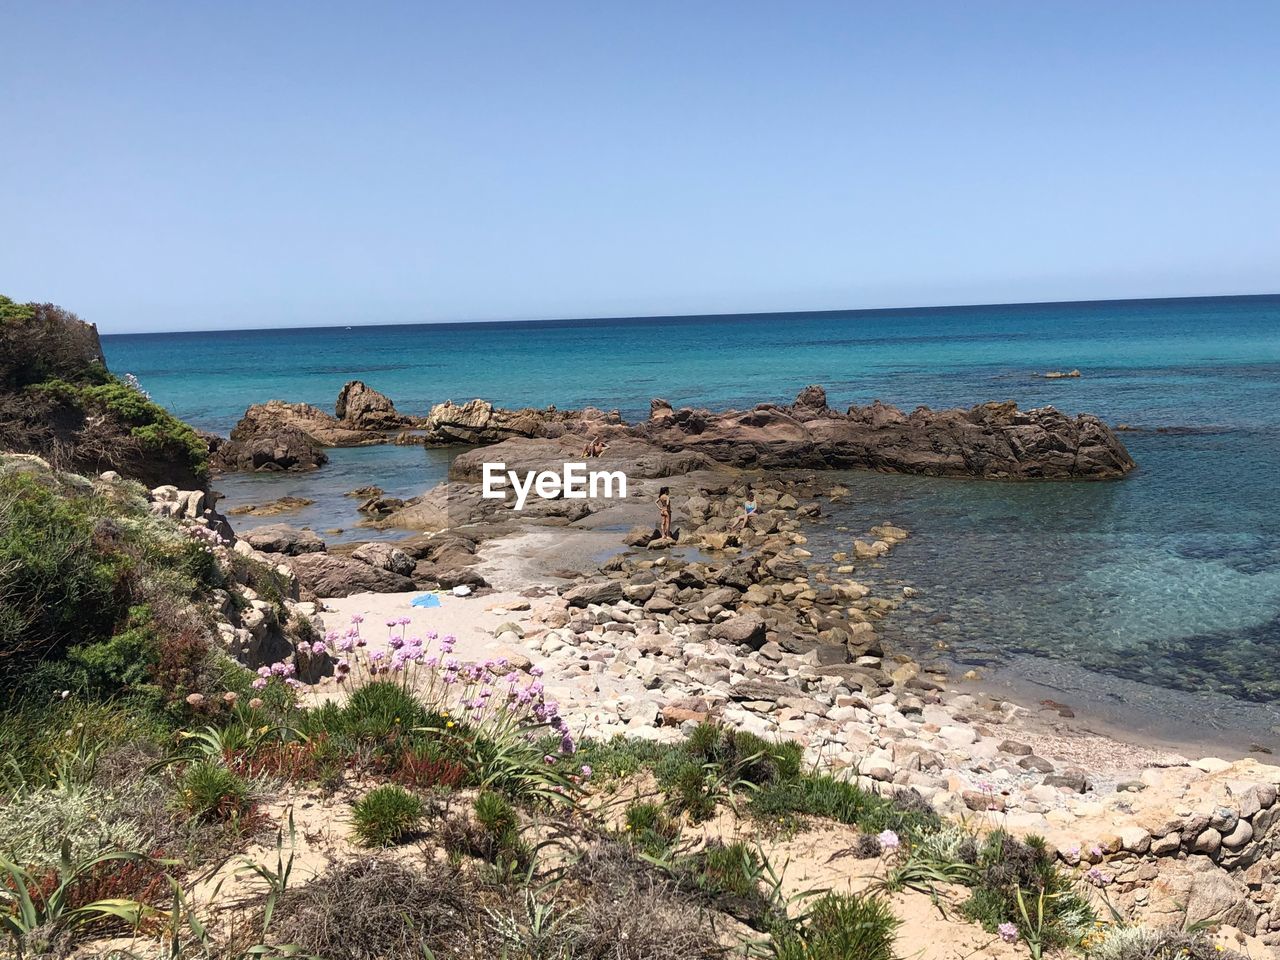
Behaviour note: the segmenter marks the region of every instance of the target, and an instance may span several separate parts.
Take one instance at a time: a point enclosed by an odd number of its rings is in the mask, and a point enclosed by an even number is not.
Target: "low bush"
[[[612,781],[632,777],[642,770],[653,768],[664,755],[670,752],[670,748],[654,742],[617,735],[607,741],[585,740],[578,746],[578,758],[580,762],[591,767],[593,771],[593,781],[606,786]]]
[[[444,846],[449,852],[478,858],[501,867],[507,873],[514,869],[527,867],[533,854],[521,838],[519,820],[516,810],[509,800],[501,794],[490,791],[481,791],[474,799],[471,819],[461,814],[448,818],[442,831]]]
[[[198,819],[224,821],[238,821],[252,811],[254,805],[251,791],[245,780],[235,772],[218,761],[202,760],[189,765],[183,773],[179,783],[179,797],[182,808],[190,815]]]
[[[108,637],[127,609],[135,563],[113,545],[101,519],[101,503],[88,489],[63,489],[54,479],[15,471],[0,472],[0,672],[12,684],[36,662],[59,658],[72,645]]]
[[[359,800],[353,807],[353,824],[357,839],[365,846],[376,847],[390,846],[402,842],[415,832],[425,813],[424,805],[418,797],[395,785],[386,785],[373,789]]]
[[[853,783],[825,774],[809,773],[793,781],[772,783],[752,792],[747,803],[748,812],[759,819],[770,822],[781,822],[794,827],[802,816],[820,817],[856,826],[866,833],[879,833],[889,829],[909,839],[926,836],[940,828],[942,820],[915,791],[901,791],[887,796],[869,791]]]
[[[442,947],[464,939],[465,928],[483,913],[471,900],[468,884],[456,867],[430,860],[419,870],[389,859],[366,857],[335,865],[304,886],[285,892],[276,905],[277,928],[275,934],[279,942],[297,945],[303,955],[335,960],[381,960],[388,957],[454,956]]]
[[[628,839],[639,851],[652,857],[661,858],[667,856],[672,845],[680,834],[680,827],[667,813],[661,805],[649,802],[635,802],[626,809],[624,829]]]
[[[970,896],[961,906],[962,914],[994,933],[1002,923],[1013,923],[1024,939],[1038,951],[1076,945],[1094,924],[1095,915],[1087,901],[1076,892],[1073,880],[1058,868],[1044,841],[1034,835],[1021,841],[1000,829],[988,835],[977,852]]]
[[[1246,960],[1245,955],[1225,948],[1202,932],[1186,932],[1170,928],[1160,929],[1115,926],[1096,936],[1091,936],[1086,944],[1086,956],[1091,960]]]
[[[773,956],[779,960],[895,960],[894,943],[899,922],[884,900],[878,897],[828,893],[816,902],[801,923],[780,929],[773,938]]]
[[[176,463],[194,479],[203,480],[208,478],[208,445],[193,428],[153,401],[140,388],[103,371],[95,373],[95,381],[84,382],[55,378],[28,386],[27,391],[62,407],[80,412],[83,416],[99,418],[98,433],[111,432],[103,422],[109,422],[138,447],[142,455]],[[121,466],[112,456],[113,450],[94,451]]]
[[[91,785],[64,785],[17,791],[0,803],[0,855],[31,868],[56,867],[63,842],[68,842],[75,856],[88,860],[112,850],[143,848],[149,840],[132,816],[136,798],[126,783],[112,789]]]

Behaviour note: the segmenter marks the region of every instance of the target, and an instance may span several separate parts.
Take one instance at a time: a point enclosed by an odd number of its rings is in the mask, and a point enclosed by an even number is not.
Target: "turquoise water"
[[[155,398],[197,425],[226,432],[249,403],[275,398],[306,401],[330,409],[344,381],[360,378],[388,394],[406,412],[425,412],[433,402],[481,396],[505,406],[618,407],[626,416],[645,416],[651,397],[718,408],[788,400],[806,383],[824,384],[833,407],[879,399],[909,408],[1013,399],[1025,407],[1049,404],[1144,429],[1122,435],[1140,469],[1121,482],[1016,485],[861,474],[851,477],[856,496],[840,519],[855,531],[889,517],[914,531],[881,574],[921,591],[889,624],[899,640],[926,648],[940,639],[974,662],[1026,655],[1063,658],[1115,676],[1264,702],[1280,699],[1280,518],[1275,508],[1280,472],[1280,296],[729,317],[311,329],[105,337],[104,348],[113,371],[135,373]],[[399,496],[422,492],[445,474],[449,456],[413,447],[335,451],[331,466],[304,478],[226,478],[217,485],[238,502],[300,492],[319,501],[303,522],[348,529],[357,518],[346,490],[372,482]],[[1081,379],[1046,381],[1033,373],[1079,367]],[[824,546],[847,547],[847,535],[828,530]]]

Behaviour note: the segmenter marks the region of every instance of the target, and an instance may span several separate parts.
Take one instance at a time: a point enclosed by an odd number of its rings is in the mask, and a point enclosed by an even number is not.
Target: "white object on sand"
[[[463,585],[458,585],[451,589],[454,596],[463,597],[470,595],[471,589],[468,585],[462,584]]]

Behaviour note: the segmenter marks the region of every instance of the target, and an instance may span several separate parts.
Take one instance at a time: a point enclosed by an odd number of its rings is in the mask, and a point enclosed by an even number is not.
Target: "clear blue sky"
[[[1280,3],[1120,0],[913,2],[354,2],[79,2],[0,0],[0,292],[67,305],[109,332],[287,325],[723,312],[1280,291]]]

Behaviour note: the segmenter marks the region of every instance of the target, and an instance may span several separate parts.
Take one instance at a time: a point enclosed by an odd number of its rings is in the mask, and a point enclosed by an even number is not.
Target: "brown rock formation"
[[[501,411],[480,400],[456,408],[445,404],[432,410],[437,432],[453,434],[461,443],[500,443],[500,447],[463,454],[454,461],[453,479],[478,479],[483,461],[502,460],[512,469],[548,469],[551,464],[577,458],[583,441],[597,434],[607,437],[610,447],[599,462],[602,469],[623,469],[642,477],[671,476],[719,463],[745,468],[865,469],[939,476],[969,476],[990,479],[1109,479],[1123,476],[1136,465],[1113,431],[1093,415],[1068,416],[1051,407],[1022,411],[1013,402],[981,404],[972,408],[935,411],[921,407],[910,413],[878,403],[841,413],[829,407],[823,388],[810,385],[788,406],[763,404],[749,410],[718,413],[687,408],[673,410],[664,401],[654,401],[649,420],[628,427],[615,416],[588,409],[579,414],[555,411]]]
[[[217,469],[228,471],[303,471],[317,468],[329,460],[320,441],[299,426],[307,418],[297,416],[300,407],[327,417],[315,408],[304,404],[288,404],[281,401],[271,401],[250,407],[231,433],[230,438],[218,445],[214,453],[214,464]]]
[[[346,426],[360,430],[388,431],[401,429],[412,424],[412,418],[399,413],[389,398],[356,379],[344,385],[335,404],[335,416]]]
[[[765,404],[744,412],[731,411],[721,414],[683,409],[632,428],[632,432],[667,450],[698,451],[717,461],[741,467],[861,468],[936,476],[971,476],[989,479],[1107,479],[1121,477],[1136,465],[1111,429],[1093,415],[1066,416],[1050,406],[1022,412],[1013,402],[982,404],[969,409],[934,411],[922,406],[909,414],[879,403],[853,408],[842,414],[829,408],[821,387],[806,387],[790,407]]]
[[[597,434],[611,434],[623,426],[623,421],[616,410],[607,412],[588,407],[580,411],[558,411],[554,406],[543,409],[529,408],[510,410],[495,407],[487,401],[475,399],[460,405],[447,401],[433,407],[426,420],[424,441],[429,444],[491,444],[514,437],[533,438],[555,438],[570,434],[583,436],[583,442]]]

